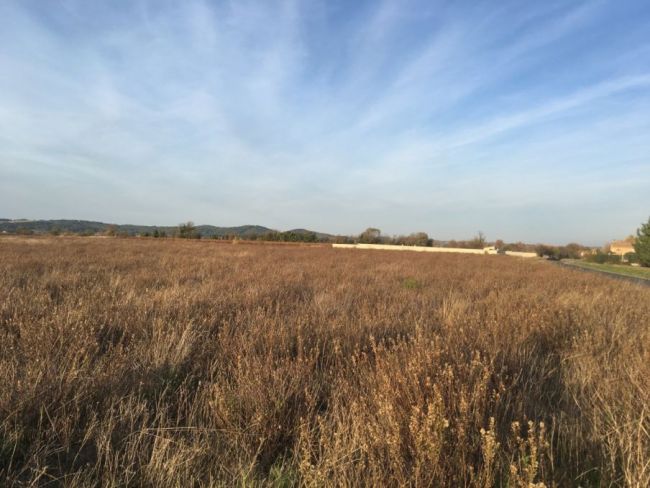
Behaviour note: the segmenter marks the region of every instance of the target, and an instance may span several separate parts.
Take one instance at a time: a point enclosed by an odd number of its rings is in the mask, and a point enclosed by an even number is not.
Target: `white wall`
[[[454,253],[477,254],[481,255],[488,254],[497,254],[493,248],[479,249],[452,248],[442,247],[409,246],[372,244],[360,244],[331,244],[335,248],[362,249],[389,250],[392,251],[413,251],[417,252],[450,253]]]
[[[537,254],[533,252],[524,252],[510,251],[506,251],[505,253],[506,255],[519,257],[526,258],[533,258],[537,257]]]
[[[446,247],[403,246],[399,245],[364,244],[338,244],[336,243],[331,245],[335,248],[354,249],[370,249],[379,250],[402,251],[427,252],[438,253],[458,253],[483,255],[488,254],[497,254],[496,249],[492,247],[481,249],[452,248]],[[506,251],[505,255],[524,258],[534,258],[538,255],[533,252],[526,252]]]

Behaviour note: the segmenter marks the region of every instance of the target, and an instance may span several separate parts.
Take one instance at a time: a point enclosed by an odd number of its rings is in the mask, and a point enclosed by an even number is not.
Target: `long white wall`
[[[534,258],[538,257],[536,253],[532,252],[524,252],[510,251],[506,251],[505,254],[511,256],[526,258]]]
[[[339,244],[335,243],[331,245],[335,248],[350,249],[371,249],[378,250],[401,251],[427,252],[438,253],[452,253],[475,254],[483,255],[488,254],[497,254],[497,250],[492,247],[481,249],[454,248],[446,247],[405,246],[399,245],[366,244],[361,243],[355,244]],[[522,252],[506,251],[505,255],[528,258],[536,257],[536,253]]]
[[[331,245],[335,248],[360,249],[388,250],[393,251],[406,251],[444,253],[444,252],[472,254],[496,254],[496,250],[491,249],[472,249],[458,248],[436,247],[414,246],[389,245],[373,244],[335,244],[337,243]]]

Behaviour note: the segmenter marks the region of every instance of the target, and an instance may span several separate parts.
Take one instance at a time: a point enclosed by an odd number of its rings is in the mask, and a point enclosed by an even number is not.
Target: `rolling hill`
[[[112,229],[117,232],[132,235],[141,235],[147,233],[152,233],[156,230],[165,232],[170,236],[177,230],[177,226],[162,226],[119,224],[112,224],[95,221],[62,219],[56,220],[0,219],[0,232],[13,233],[25,231],[40,234],[50,233],[54,232],[88,234],[102,233]],[[277,231],[268,227],[257,225],[246,225],[230,227],[225,227],[209,225],[197,225],[196,229],[203,237],[224,236],[232,236],[243,237],[260,236]],[[320,239],[333,237],[329,234],[311,231],[304,229],[294,229],[289,232],[302,234],[313,233]]]

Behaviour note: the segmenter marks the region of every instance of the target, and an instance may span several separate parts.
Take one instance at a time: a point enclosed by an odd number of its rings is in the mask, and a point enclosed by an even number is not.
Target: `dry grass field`
[[[502,256],[435,255],[334,249],[326,247],[257,245],[173,240],[65,238],[0,239],[0,486],[428,486],[479,487],[650,486],[650,289],[552,265]]]

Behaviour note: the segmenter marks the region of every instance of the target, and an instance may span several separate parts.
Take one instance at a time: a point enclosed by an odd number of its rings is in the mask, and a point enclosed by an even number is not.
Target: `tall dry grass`
[[[69,486],[514,486],[650,486],[650,289],[541,263],[499,256],[429,255],[289,246],[234,245],[211,242],[54,238],[0,241],[0,484],[12,486],[64,485]]]

